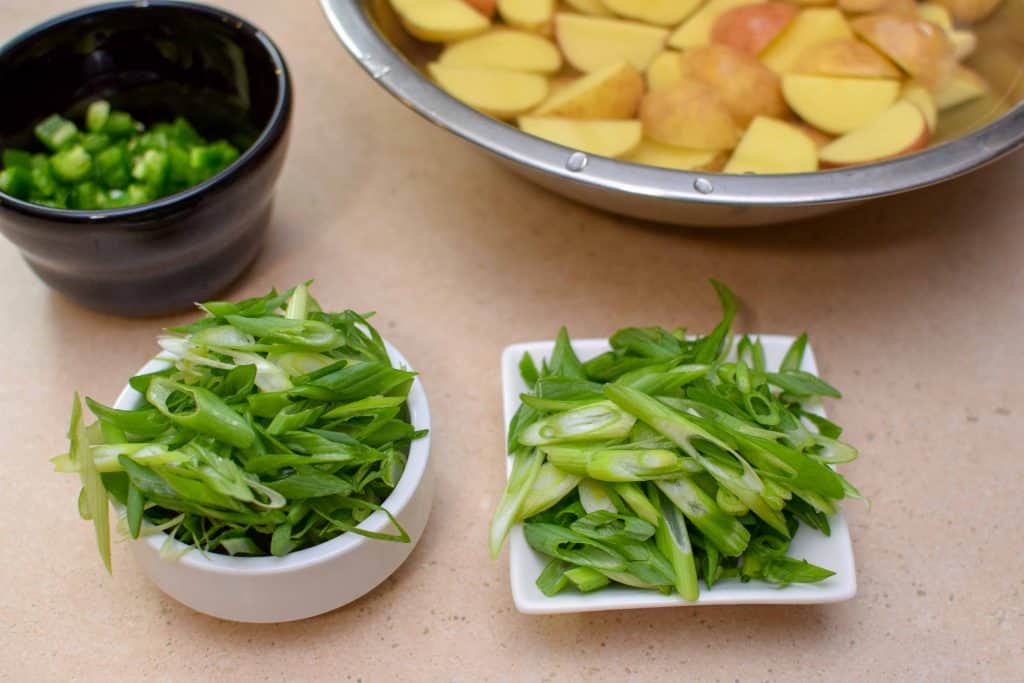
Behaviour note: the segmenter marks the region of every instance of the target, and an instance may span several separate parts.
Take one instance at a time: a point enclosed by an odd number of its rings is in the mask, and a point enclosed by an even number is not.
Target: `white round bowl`
[[[167,595],[200,612],[231,621],[266,623],[305,619],[340,607],[362,597],[392,574],[407,558],[419,540],[428,521],[435,485],[428,465],[430,434],[412,442],[404,473],[383,506],[394,515],[411,538],[409,543],[370,539],[354,533],[346,533],[327,542],[280,557],[237,557],[191,550],[179,541],[172,541],[174,551],[188,551],[176,559],[164,559],[159,552],[168,537],[162,532],[140,537],[131,543],[132,553],[145,574]],[[429,407],[421,381],[416,377],[409,395],[408,406],[412,426],[418,430],[430,429]],[[357,527],[372,532],[393,532],[388,516],[377,510]],[[121,393],[113,407],[134,410],[142,404],[143,397],[128,385]],[[391,363],[412,369],[399,351],[387,343]],[[154,359],[140,369],[139,374],[155,372],[168,366],[165,360]]]

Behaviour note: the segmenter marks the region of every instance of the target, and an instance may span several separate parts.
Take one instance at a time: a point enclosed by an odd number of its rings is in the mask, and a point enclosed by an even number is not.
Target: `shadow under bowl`
[[[143,205],[117,209],[81,211],[46,208],[0,193],[0,229],[21,251],[28,264],[47,284],[76,302],[98,311],[133,316],[157,315],[183,310],[225,288],[241,275],[260,252],[268,223],[275,185],[286,155],[293,91],[285,61],[273,42],[258,28],[223,10],[185,2],[120,2],[90,7],[54,18],[14,38],[0,49],[0,92],[13,93],[0,109],[0,147],[36,149],[32,127],[54,112],[80,122],[90,101],[103,98],[147,124],[184,116],[208,139],[227,139],[243,150],[240,158],[217,175],[182,192]]]

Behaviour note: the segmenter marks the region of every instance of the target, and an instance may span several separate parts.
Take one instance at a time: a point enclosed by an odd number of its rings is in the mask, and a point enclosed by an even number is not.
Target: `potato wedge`
[[[641,71],[645,70],[653,58],[662,50],[668,34],[667,30],[635,22],[586,16],[560,12],[555,19],[556,38],[566,60],[579,71],[588,72],[625,60]]]
[[[713,88],[698,80],[691,78],[684,78],[666,89],[649,92],[644,96],[640,109],[640,116],[646,137],[666,145],[710,151],[730,150],[738,143],[740,131],[728,108]]]
[[[849,39],[855,37],[843,13],[833,8],[812,8],[803,11],[793,20],[774,42],[767,47],[760,56],[763,63],[780,74],[792,72],[801,56],[807,49],[820,43],[838,39]]]
[[[647,89],[652,90],[660,89],[671,85],[681,79],[682,75],[680,62],[679,60],[681,53],[673,50],[665,50],[657,55],[651,62],[646,71]]]
[[[861,127],[881,114],[895,102],[900,92],[900,82],[889,79],[843,78],[794,74],[786,74],[782,80],[782,91],[787,103],[804,121],[825,132],[836,134],[844,134]]]
[[[482,112],[500,119],[511,119],[531,110],[541,103],[548,95],[548,80],[543,76],[506,70],[471,67],[450,66],[434,62],[428,65],[428,72],[437,84],[451,96]]]
[[[675,26],[692,14],[701,5],[704,0],[601,0],[604,5],[615,14],[622,17],[661,26]]]
[[[605,157],[616,158],[626,155],[638,146],[642,138],[643,129],[640,121],[616,120],[601,120],[581,121],[551,117],[525,116],[518,119],[520,128],[525,132],[572,149]]]
[[[767,117],[757,117],[750,124],[724,168],[724,172],[739,174],[747,173],[764,174],[806,173],[818,170],[818,148],[813,139],[799,128],[783,121]]]
[[[666,145],[646,138],[631,152],[623,158],[624,161],[663,168],[688,171],[720,171],[725,163],[725,153],[721,152],[683,148]]]
[[[738,127],[745,128],[756,116],[783,117],[788,114],[788,108],[782,94],[780,79],[774,72],[750,55],[725,45],[713,44],[706,46],[693,48],[680,56],[680,69],[683,76],[694,78],[713,88],[732,115]]]
[[[924,116],[916,106],[906,100],[901,100],[867,124],[837,139],[819,150],[819,159],[822,165],[828,167],[848,166],[881,161],[904,155],[921,149],[927,145],[930,135]]]
[[[681,50],[706,45],[711,42],[711,35],[713,27],[718,18],[726,12],[738,7],[757,4],[762,0],[710,0],[686,20],[680,27],[673,32],[668,41],[669,46]]]
[[[903,74],[891,61],[866,44],[854,38],[840,38],[812,45],[802,52],[792,68],[794,73],[829,76],[902,79]]]
[[[935,97],[931,93],[928,89],[912,81],[905,83],[900,98],[913,103],[922,113],[928,126],[930,132],[934,133],[937,127],[938,121],[938,109]]]
[[[511,27],[538,33],[550,34],[555,10],[555,0],[497,0],[498,11],[503,20]]]
[[[892,14],[873,14],[854,19],[851,23],[852,28],[859,36],[891,59],[916,80],[934,92],[940,91],[950,79],[956,64],[955,50],[945,31],[933,23],[918,18]]]
[[[486,17],[461,0],[391,0],[392,5],[406,29],[414,36],[422,40],[434,42],[446,42],[464,39],[485,32],[492,24]]]
[[[594,16],[613,17],[614,13],[607,9],[601,0],[565,0],[565,4],[583,14]]]
[[[958,65],[954,72],[953,76],[943,89],[936,93],[935,102],[939,110],[945,110],[979,98],[988,93],[990,89],[988,83],[976,72],[966,67]]]
[[[545,74],[556,73],[562,66],[561,54],[555,45],[547,39],[529,32],[499,28],[478,36],[448,45],[442,52],[437,61],[442,64],[450,66],[491,68]]]
[[[644,81],[639,71],[628,62],[620,62],[586,74],[551,96],[536,109],[534,114],[540,116],[557,116],[576,119],[634,119],[644,91]]]
[[[795,5],[785,2],[766,2],[757,4],[737,7],[725,12],[716,19],[711,29],[710,42],[729,46],[751,55],[758,55],[785,29],[796,16],[799,10]]]

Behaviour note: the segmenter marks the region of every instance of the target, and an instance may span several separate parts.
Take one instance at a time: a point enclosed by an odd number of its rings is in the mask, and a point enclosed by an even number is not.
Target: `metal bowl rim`
[[[964,137],[905,157],[854,167],[795,174],[765,176],[681,171],[651,167],[587,154],[583,169],[570,170],[569,158],[578,151],[527,134],[465,106],[434,85],[376,30],[363,0],[320,0],[321,7],[340,41],[366,72],[394,97],[431,122],[504,159],[567,181],[642,197],[707,204],[782,207],[854,202],[928,186],[962,175],[1024,146],[1024,101],[998,119]]]

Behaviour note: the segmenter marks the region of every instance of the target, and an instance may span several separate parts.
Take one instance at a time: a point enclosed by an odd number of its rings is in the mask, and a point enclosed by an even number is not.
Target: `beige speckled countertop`
[[[599,214],[536,189],[397,105],[349,60],[312,2],[222,0],[269,31],[289,58],[297,90],[293,142],[279,190],[270,240],[256,267],[227,294],[238,297],[316,277],[319,296],[336,306],[378,310],[382,329],[422,372],[435,416],[433,440],[438,489],[431,525],[409,561],[376,592],[348,607],[304,622],[273,626],[237,625],[202,616],[168,599],[139,574],[123,544],[115,545],[113,578],[101,570],[89,526],[76,517],[76,480],[53,474],[47,458],[61,449],[73,389],[111,401],[128,376],[154,353],[157,328],[183,318],[137,321],[98,316],[54,295],[26,269],[12,245],[0,239],[0,309],[4,316],[0,394],[4,443],[0,471],[0,681],[114,680],[131,674],[145,680],[635,680],[748,681],[1020,680],[1024,656],[1024,530],[1019,521],[1024,482],[1024,224],[1024,155],[1019,154],[957,182],[804,224],[757,231],[711,233],[661,228]],[[549,337],[564,322],[578,336],[600,336],[626,324],[683,323],[704,330],[717,319],[709,276],[729,282],[748,301],[741,328],[767,332],[810,331],[824,374],[849,396],[830,408],[864,456],[845,470],[874,503],[849,507],[861,591],[853,601],[832,606],[691,608],[538,618],[516,614],[509,595],[507,562],[488,560],[484,528],[504,480],[498,359],[507,343]],[[3,0],[0,29],[3,38],[76,3],[59,0]]]

